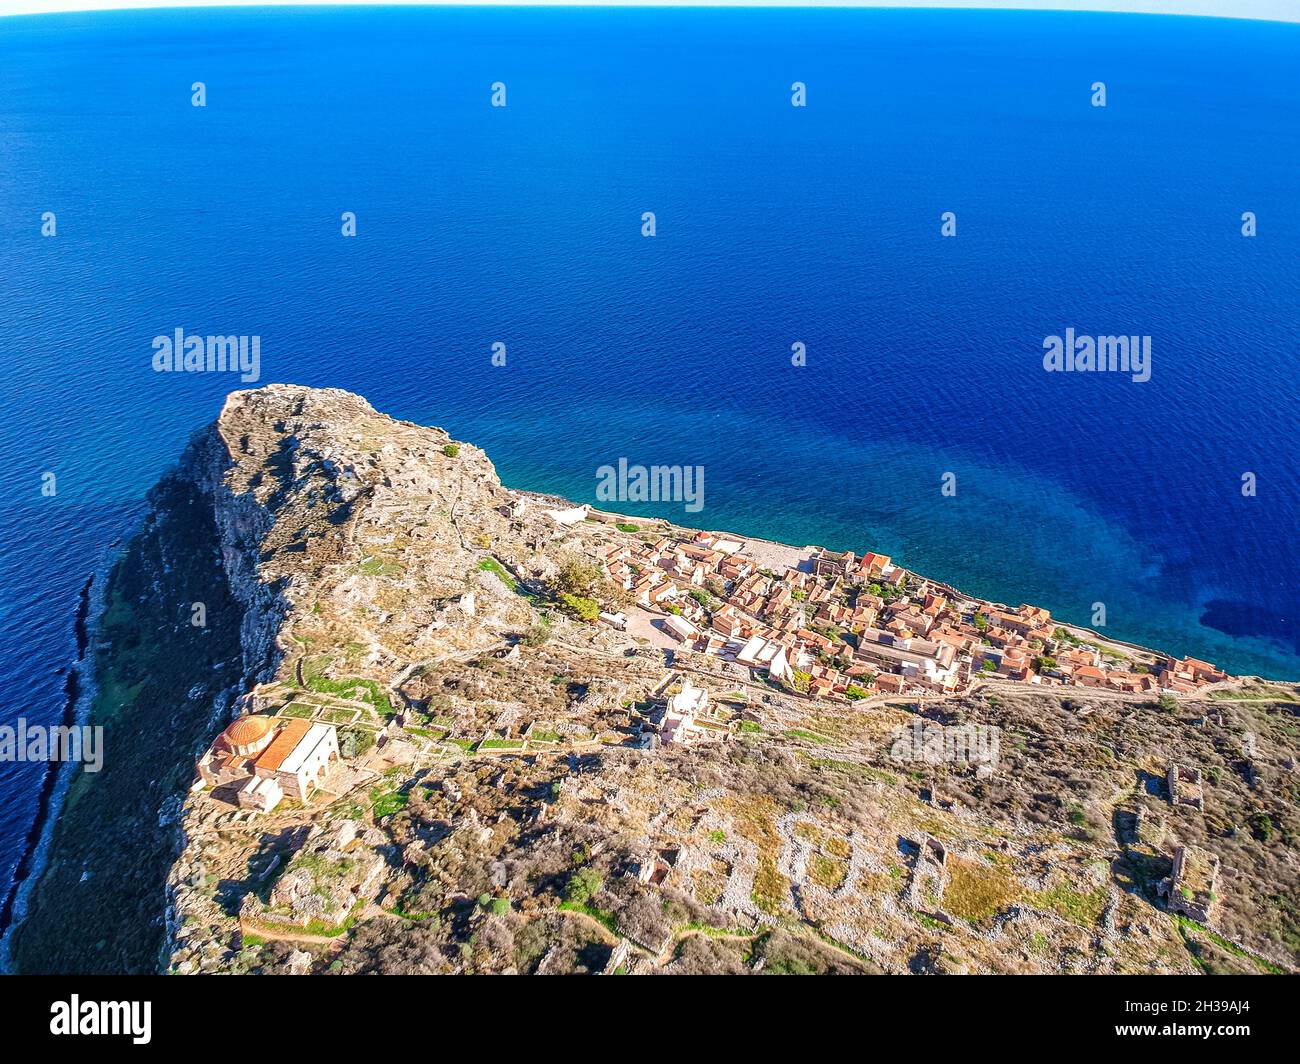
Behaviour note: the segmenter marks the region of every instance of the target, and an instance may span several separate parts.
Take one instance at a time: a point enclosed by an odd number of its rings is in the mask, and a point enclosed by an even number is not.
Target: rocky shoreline
[[[10,933],[25,917],[28,897],[33,886],[40,880],[67,789],[79,767],[74,763],[60,763],[51,761],[41,785],[36,816],[29,831],[23,853],[15,871],[13,883],[0,911],[0,971],[8,971]],[[102,595],[108,567],[107,562],[87,578],[79,593],[73,626],[76,649],[76,659],[65,675],[63,711],[58,725],[67,728],[80,726],[86,723],[96,691],[94,669],[89,667],[95,622],[103,606]]]

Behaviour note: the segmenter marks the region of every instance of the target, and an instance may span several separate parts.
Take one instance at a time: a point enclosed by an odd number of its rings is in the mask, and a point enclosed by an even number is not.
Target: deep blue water
[[[153,373],[151,338],[174,330],[261,335],[264,380],[349,387],[400,418],[438,424],[487,448],[505,482],[594,501],[596,467],[618,461],[704,465],[706,509],[685,522],[887,554],[972,592],[1087,623],[1094,601],[1107,604],[1109,634],[1271,676],[1300,677],[1297,631],[1300,368],[1300,26],[1144,16],[962,12],[762,11],[291,10],[142,13],[0,19],[0,718],[57,719],[78,588],[194,429],[214,417],[232,378]],[[1041,340],[1065,330],[1152,336],[1152,380],[1044,373]],[[34,808],[39,766],[0,764],[0,888],[16,863]],[[939,214],[957,212],[958,237],[940,239]],[[489,107],[489,85],[507,82],[508,108]],[[792,81],[808,83],[809,107],[789,106]],[[342,211],[358,213],[358,238],[339,236]],[[208,107],[190,107],[191,82],[207,83]],[[1108,107],[1088,105],[1095,80],[1108,83]],[[1244,210],[1258,214],[1258,238],[1239,235]],[[42,212],[56,211],[59,236],[40,237]],[[641,212],[657,213],[658,236],[640,237]],[[44,471],[58,474],[58,496],[40,497]],[[792,342],[807,344],[808,366],[789,365]],[[1242,472],[1257,474],[1258,496],[1240,495]],[[507,344],[508,366],[489,365],[495,341]],[[940,495],[942,473],[957,473],[957,496]]]

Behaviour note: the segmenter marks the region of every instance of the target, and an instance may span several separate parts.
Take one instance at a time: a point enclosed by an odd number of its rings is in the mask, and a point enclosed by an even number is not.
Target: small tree
[[[593,897],[603,889],[603,879],[596,869],[590,866],[585,866],[576,870],[571,876],[565,888],[564,895],[565,901],[577,905],[587,905]]]
[[[573,557],[561,562],[554,584],[557,592],[583,597],[590,597],[601,579],[601,572],[595,564],[584,559]]]
[[[713,598],[710,593],[702,588],[693,588],[689,594],[701,607],[712,610],[714,602]]]

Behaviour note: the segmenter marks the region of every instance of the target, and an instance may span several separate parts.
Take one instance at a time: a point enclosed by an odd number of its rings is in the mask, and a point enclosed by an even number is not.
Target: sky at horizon
[[[452,3],[467,6],[584,6],[607,7],[644,6],[685,7],[826,7],[1048,10],[1181,15],[1294,22],[1300,22],[1300,0],[650,0],[544,0],[279,0],[278,4],[259,0],[0,0],[0,16],[148,8],[280,6],[447,6]]]

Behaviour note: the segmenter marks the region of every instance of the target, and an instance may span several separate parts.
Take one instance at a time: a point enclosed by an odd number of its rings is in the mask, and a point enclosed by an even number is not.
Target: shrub
[[[551,633],[551,623],[548,617],[543,616],[541,620],[531,626],[523,633],[521,640],[526,647],[540,647],[550,640]]]
[[[565,887],[564,894],[565,901],[577,905],[587,905],[590,901],[603,887],[603,879],[596,869],[589,866],[584,866],[573,873]]]
[[[459,452],[459,445],[453,443],[449,443],[442,448],[443,454],[450,458],[455,458]]]
[[[338,736],[341,753],[347,757],[359,757],[365,754],[375,743],[375,733],[369,729],[363,728],[352,728],[342,730]]]
[[[599,614],[599,604],[593,599],[576,595],[565,592],[561,592],[558,597],[559,604],[564,611],[577,618],[586,621],[595,621]]]
[[[1256,812],[1249,819],[1249,823],[1253,836],[1257,841],[1266,843],[1271,839],[1273,832],[1273,823],[1270,816],[1262,812]]]

